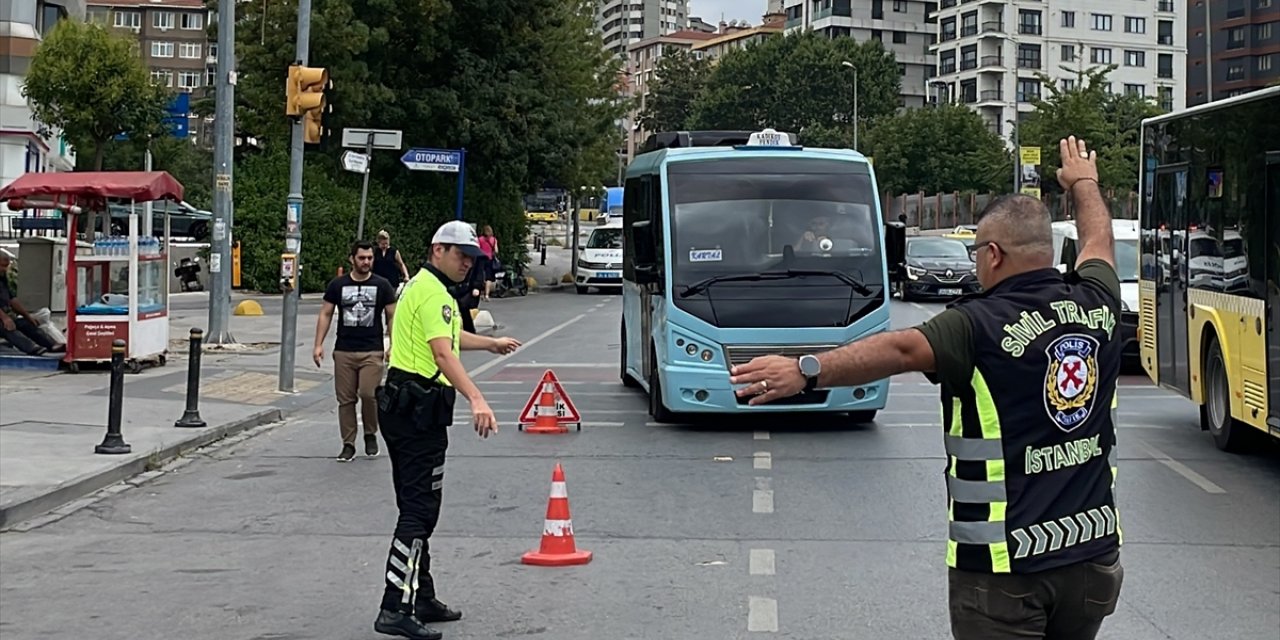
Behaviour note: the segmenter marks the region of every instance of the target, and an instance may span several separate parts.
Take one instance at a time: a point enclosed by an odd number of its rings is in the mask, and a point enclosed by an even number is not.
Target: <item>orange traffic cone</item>
[[[568,433],[568,425],[562,425],[557,418],[557,406],[555,398],[555,390],[553,382],[543,382],[542,389],[536,409],[536,415],[534,425],[524,430],[529,433]]]
[[[522,563],[541,566],[564,566],[586,564],[592,559],[592,552],[576,549],[564,475],[561,465],[557,463],[553,472],[551,489],[540,549],[525,553],[522,557]]]

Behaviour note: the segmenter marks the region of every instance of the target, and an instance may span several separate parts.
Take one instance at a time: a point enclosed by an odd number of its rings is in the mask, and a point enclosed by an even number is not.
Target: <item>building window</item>
[[[1017,83],[1017,100],[1020,102],[1031,102],[1040,99],[1041,86],[1039,80],[1018,78]]]
[[[184,30],[199,30],[204,28],[204,24],[203,15],[199,13],[182,13],[180,16],[180,27]]]
[[[174,43],[170,42],[151,42],[151,57],[156,58],[169,58],[174,57]]]
[[[1070,91],[1074,90],[1075,86],[1075,79],[1067,78],[1060,80],[1060,86],[1063,91]]]
[[[956,21],[954,17],[943,20],[941,24],[941,35],[940,39],[943,41],[948,41],[956,38]]]
[[[164,70],[154,70],[149,73],[153,82],[165,87],[169,87],[172,86],[172,73]]]
[[[1092,47],[1091,50],[1091,62],[1094,64],[1111,64],[1112,60],[1112,51],[1110,48]]]
[[[1146,34],[1146,27],[1145,18],[1137,17],[1125,17],[1125,33]]]
[[[892,39],[893,43],[898,44],[905,44],[907,41],[907,33],[902,31],[892,31]]]
[[[1159,54],[1158,59],[1158,78],[1173,78],[1173,58],[1172,54]]]
[[[202,47],[201,43],[190,43],[184,42],[180,44],[179,51],[179,57],[186,59],[200,59]]]
[[[1124,93],[1128,96],[1145,97],[1145,85],[1141,84],[1124,84]]]
[[[153,13],[153,27],[157,29],[164,30],[172,29],[175,24],[175,18],[173,13],[168,11],[158,11]]]
[[[141,13],[136,11],[115,11],[113,25],[118,28],[140,29],[141,25]]]
[[[1041,49],[1039,45],[1035,45],[1019,44],[1018,51],[1017,67],[1027,69],[1041,69]]]
[[[1100,31],[1112,31],[1112,16],[1104,14],[1099,14],[1095,13],[1091,14],[1092,22],[1092,29]]]
[[[978,32],[978,26],[977,11],[966,13],[961,16],[961,28],[960,37],[975,36]]]
[[[1125,50],[1125,65],[1131,67],[1145,67],[1145,52],[1138,50]]]
[[[178,77],[178,87],[185,89],[195,89],[201,86],[202,74],[198,72],[179,72]]]
[[[1039,35],[1042,33],[1041,12],[1036,10],[1019,10],[1019,33],[1030,35]]]
[[[1272,23],[1267,23],[1263,24],[1255,25],[1255,33],[1254,35],[1255,43],[1271,39],[1272,35]]]
[[[1065,28],[1075,28],[1075,11],[1063,11],[1061,14],[1061,26]]]
[[[1061,60],[1065,62],[1072,62],[1076,60],[1076,56],[1075,45],[1068,44],[1064,44],[1060,46],[1061,54]]]
[[[1245,47],[1245,31],[1244,27],[1236,27],[1228,30],[1228,40],[1227,49],[1235,49]]]
[[[1273,54],[1264,54],[1257,57],[1257,71],[1268,71],[1272,69],[1272,64]]]
[[[975,69],[978,65],[977,45],[970,45],[962,48],[960,66],[961,70]]]
[[[939,53],[938,71],[939,75],[951,74],[956,72],[955,50],[948,50]]]
[[[1244,63],[1236,63],[1229,65],[1226,74],[1226,81],[1234,81],[1244,79]]]
[[[1158,88],[1158,95],[1161,108],[1167,112],[1173,110],[1173,88],[1163,86]]]

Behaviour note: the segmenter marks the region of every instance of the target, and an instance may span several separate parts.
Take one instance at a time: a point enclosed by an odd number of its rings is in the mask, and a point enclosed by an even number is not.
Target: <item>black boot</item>
[[[410,615],[395,611],[382,610],[375,622],[374,628],[378,633],[409,638],[413,640],[441,640],[443,636],[440,632],[428,627]]]
[[[462,611],[450,608],[433,596],[429,598],[419,598],[415,606],[415,617],[424,622],[446,622],[458,620],[462,618]]]

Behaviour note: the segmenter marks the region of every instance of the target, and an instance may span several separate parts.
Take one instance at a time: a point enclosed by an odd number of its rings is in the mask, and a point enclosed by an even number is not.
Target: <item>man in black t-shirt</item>
[[[325,290],[323,306],[317,321],[313,355],[314,361],[319,368],[324,356],[323,344],[336,311],[340,312],[333,357],[339,423],[343,446],[337,460],[347,462],[354,458],[357,427],[355,404],[360,400],[366,453],[370,457],[379,454],[376,435],[378,427],[376,389],[381,381],[385,357],[384,336],[389,336],[396,302],[395,289],[388,280],[372,273],[374,250],[372,243],[363,240],[353,243],[350,254],[352,272],[333,279]],[[386,321],[385,331],[382,321],[384,312]]]

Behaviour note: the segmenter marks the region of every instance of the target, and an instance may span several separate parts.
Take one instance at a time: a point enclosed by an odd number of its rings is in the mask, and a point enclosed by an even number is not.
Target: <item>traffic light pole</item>
[[[214,218],[211,238],[210,273],[210,297],[208,329],[204,339],[206,344],[227,344],[235,342],[229,330],[230,306],[231,259],[232,181],[233,149],[235,132],[234,117],[235,92],[232,77],[235,65],[235,2],[220,2],[218,9],[218,51],[215,96],[214,151],[215,181],[213,199]]]
[[[291,141],[289,189],[287,205],[286,252],[300,257],[303,196],[304,117],[293,119]],[[300,292],[298,287],[289,286],[284,286],[278,391],[285,392],[294,392],[294,374],[297,346],[297,317]],[[311,0],[299,0],[296,45],[297,63],[304,66],[308,64],[311,11]],[[294,281],[301,283],[300,258],[295,268]]]

